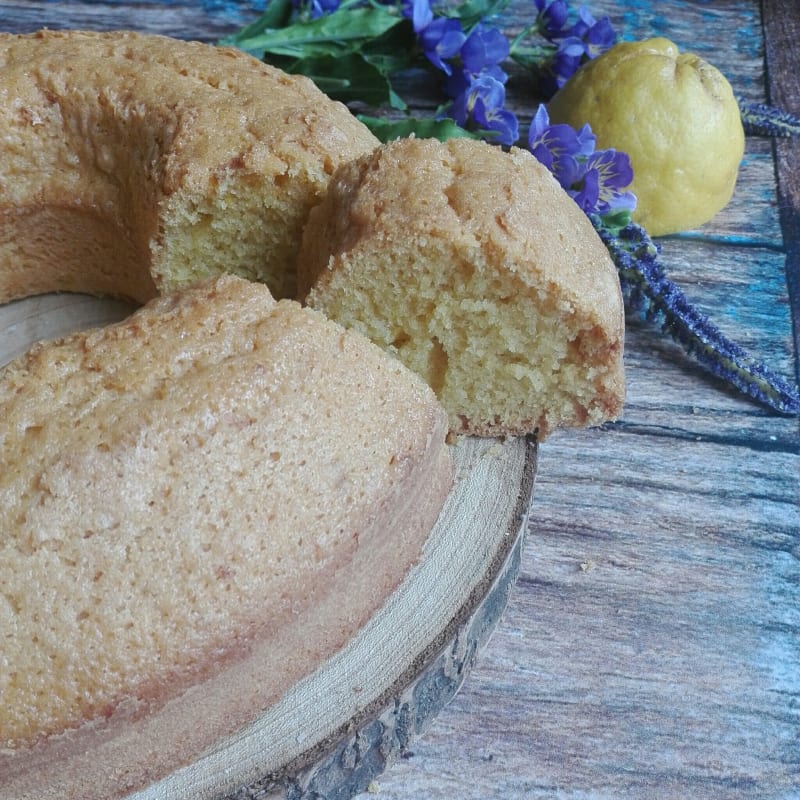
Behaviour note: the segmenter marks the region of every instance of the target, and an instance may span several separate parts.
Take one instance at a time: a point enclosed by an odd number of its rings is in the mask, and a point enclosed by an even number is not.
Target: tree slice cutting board
[[[456,465],[455,485],[425,548],[422,560],[385,604],[349,644],[315,672],[291,688],[275,705],[263,711],[248,727],[219,742],[195,761],[146,789],[127,796],[127,800],[278,800],[344,800],[363,790],[402,752],[455,694],[500,617],[517,574],[536,469],[537,446],[532,439],[495,440],[465,437],[451,447]],[[132,309],[124,303],[63,294],[30,298],[0,307],[0,365],[22,353],[33,341],[119,320]]]

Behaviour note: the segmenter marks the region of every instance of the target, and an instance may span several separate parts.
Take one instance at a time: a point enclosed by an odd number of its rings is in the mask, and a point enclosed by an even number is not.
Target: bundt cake
[[[294,295],[293,259],[308,210],[320,199],[336,166],[374,148],[378,141],[343,105],[331,101],[306,78],[288,75],[234,49],[129,32],[44,31],[27,35],[0,34],[0,70],[3,101],[0,105],[0,302],[53,289],[123,296],[142,303],[159,293],[227,271],[265,282],[277,298]]]
[[[159,297],[119,324],[38,345],[0,371],[0,780],[0,798],[72,798],[65,786],[84,786],[76,795],[108,798],[150,782],[248,721],[290,686],[341,647],[395,588],[416,559],[449,490],[453,469],[445,441],[446,415],[425,383],[369,342],[289,300],[274,302],[265,286],[224,275],[179,293]],[[187,689],[203,682],[203,703]]]
[[[508,435],[536,432],[541,440],[555,427],[593,425],[617,416],[624,397],[623,354],[624,320],[621,293],[615,266],[589,221],[543,166],[531,154],[515,148],[509,153],[486,143],[464,139],[442,142],[413,138],[389,143],[338,168],[322,203],[313,209],[305,228],[298,263],[299,299],[349,328],[356,329],[399,358],[432,386],[448,412],[453,434]]]

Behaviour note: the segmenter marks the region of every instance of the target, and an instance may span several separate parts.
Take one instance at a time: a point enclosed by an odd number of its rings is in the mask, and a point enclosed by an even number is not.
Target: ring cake
[[[141,786],[188,761],[219,738],[238,729],[346,643],[395,588],[418,557],[451,485],[452,464],[445,440],[447,418],[429,388],[375,345],[291,301],[274,302],[264,286],[228,276],[155,300],[121,323],[36,346],[0,374],[0,798],[112,797]],[[203,683],[202,703],[187,689]]]
[[[395,589],[418,558],[452,484],[452,464],[445,440],[448,432],[498,435],[547,432],[559,425],[593,424],[615,416],[622,404],[622,303],[615,269],[589,222],[531,155],[470,141],[407,140],[383,146],[341,105],[330,101],[306,79],[289,76],[237,51],[130,33],[42,32],[27,36],[0,35],[0,302],[49,291],[81,291],[129,298],[147,305],[118,325],[41,344],[0,371],[0,800],[106,800],[146,786],[245,725],[345,644]],[[296,293],[353,332],[285,297]]]
[[[624,399],[623,351],[624,315],[618,276],[608,252],[582,211],[532,155],[517,148],[508,153],[493,145],[468,139],[436,140],[397,140],[342,166],[336,172],[324,201],[311,212],[298,262],[299,298],[347,327],[356,329],[395,355],[430,384],[449,413],[452,432],[485,435],[537,433],[540,440],[555,427],[593,425],[618,416]]]
[[[267,283],[275,297],[294,296],[294,255],[309,208],[320,199],[336,166],[374,148],[378,140],[342,105],[332,101],[304,77],[290,76],[234,49],[129,32],[100,33],[44,31],[28,35],[0,34],[0,301],[52,290],[80,291],[121,296],[140,302],[183,285],[227,271]]]

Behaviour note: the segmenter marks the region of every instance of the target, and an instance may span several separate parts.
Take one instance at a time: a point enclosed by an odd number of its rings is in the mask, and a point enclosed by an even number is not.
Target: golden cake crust
[[[308,209],[319,200],[336,165],[372,149],[378,141],[343,105],[331,101],[304,77],[290,76],[238,50],[130,32],[42,31],[27,35],[0,34],[0,134],[4,152],[0,164],[0,301],[55,289],[122,295],[142,302],[161,292],[226,271],[267,282],[276,297],[294,293],[293,257]]]
[[[428,380],[450,411],[452,428],[456,433],[515,434],[537,431],[541,438],[556,426],[594,424],[618,415],[624,396],[623,350],[624,322],[622,299],[616,268],[586,216],[531,154],[513,147],[510,153],[482,142],[457,138],[445,142],[413,138],[390,143],[339,168],[322,203],[310,214],[298,262],[299,298],[347,326],[358,329],[395,354]],[[571,378],[565,374],[548,389],[536,387],[539,379],[569,367],[597,374],[582,385],[576,374],[573,397],[568,397]],[[498,386],[519,384],[518,397],[498,397],[486,408],[476,408],[475,400]],[[503,328],[504,339],[482,349],[491,332]],[[541,346],[549,339],[561,351],[544,358]],[[465,392],[459,382],[473,374],[477,382]],[[510,315],[519,307],[516,321]]]
[[[274,302],[265,287],[229,276],[152,302],[120,324],[39,345],[0,371],[0,626],[4,641],[0,674],[0,798],[71,797],[65,786],[92,787],[93,797],[109,797],[137,788],[185,762],[223,735],[234,732],[343,645],[387,597],[417,558],[451,485],[452,465],[445,443],[446,418],[429,388],[373,345],[291,301]],[[184,690],[202,683],[203,704]]]

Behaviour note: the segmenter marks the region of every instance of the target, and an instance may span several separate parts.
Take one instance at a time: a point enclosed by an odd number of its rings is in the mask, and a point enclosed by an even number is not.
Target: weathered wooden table
[[[622,419],[599,430],[559,432],[540,446],[539,471],[521,574],[505,616],[462,691],[427,732],[371,789],[384,800],[474,800],[530,798],[798,798],[800,794],[800,434],[797,418],[779,417],[741,398],[699,369],[651,325],[631,318],[627,336],[628,402]],[[721,328],[790,379],[796,377],[800,319],[800,141],[749,139],[737,192],[730,206],[701,231],[663,240],[663,261],[670,273]],[[626,38],[664,35],[708,58],[726,73],[739,96],[800,111],[800,7],[792,0],[726,0],[662,3],[597,0],[589,4],[596,17],[606,12]],[[129,28],[212,41],[254,17],[253,2],[150,2],[0,1],[0,30],[25,31],[40,27]]]

